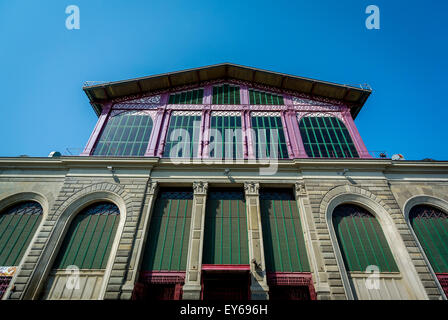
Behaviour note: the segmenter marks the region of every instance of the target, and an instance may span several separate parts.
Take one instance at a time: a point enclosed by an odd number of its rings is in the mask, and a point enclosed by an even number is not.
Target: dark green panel
[[[163,157],[184,158],[196,158],[198,153],[200,128],[201,116],[192,116],[174,115],[171,116],[166,138],[166,142],[163,154]],[[170,135],[174,134],[178,138],[173,140]],[[176,130],[181,130],[176,132],[172,132]],[[177,132],[181,134],[176,134]]]
[[[203,93],[204,93],[203,89],[195,89],[197,90],[186,91],[188,92],[175,93],[171,94],[169,98],[169,104],[202,104],[203,102]]]
[[[28,201],[30,202],[23,202],[12,206],[4,210],[0,215],[0,266],[17,266],[22,258],[32,238],[42,219],[43,209],[37,202]]]
[[[255,145],[254,145],[256,157],[257,159],[270,158],[277,159],[275,158],[284,159],[290,158],[289,157],[282,122],[280,116],[252,116],[251,118],[252,128],[254,132],[254,137]]]
[[[335,117],[304,117],[300,119],[299,126],[301,136],[306,152],[309,157],[338,158],[358,158],[359,156],[350,134],[342,121]]]
[[[140,112],[130,111],[124,111],[110,117],[97,142],[92,154],[98,156],[144,156],[149,140],[152,131],[153,123],[151,116]]]
[[[241,116],[212,116],[210,128],[215,130],[221,135],[221,142],[212,135],[211,140],[209,145],[210,155],[211,158],[224,159],[242,159],[244,156],[242,136],[241,125]]]
[[[257,105],[284,105],[284,102],[283,97],[284,96],[271,93],[269,93],[252,89],[249,89],[249,96],[250,104]]]
[[[420,205],[411,209],[410,214],[410,218],[411,224],[418,239],[425,252],[426,255],[436,273],[448,273],[448,214],[436,208],[425,205]]]
[[[263,232],[263,240],[265,255],[266,267],[268,272],[310,272],[310,268],[297,205],[290,190],[269,190],[265,189],[260,192],[261,217]]]
[[[163,189],[159,191],[153,212],[150,225],[141,268],[142,271],[185,271],[187,262],[188,249],[193,195],[192,191],[179,189],[173,190]]]
[[[213,87],[213,91],[212,104],[240,104],[240,87],[231,85],[225,84],[220,86],[215,86]]]
[[[65,269],[71,265],[75,265],[80,269],[105,269],[119,221],[119,211],[116,205],[104,202],[94,204],[88,207],[77,214],[71,223],[63,242],[61,246],[53,267],[55,269]]]
[[[203,264],[249,264],[247,227],[246,206],[243,192],[238,190],[223,190],[221,191],[210,190],[208,195],[206,208],[205,227],[203,257]]]
[[[333,211],[333,222],[338,241],[345,264],[348,271],[365,271],[369,265],[377,265],[381,272],[399,272],[394,258],[380,225],[376,218],[364,209],[354,205],[340,205]]]

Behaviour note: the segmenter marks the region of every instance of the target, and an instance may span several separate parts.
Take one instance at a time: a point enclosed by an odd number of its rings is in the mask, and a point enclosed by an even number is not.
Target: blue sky
[[[85,146],[97,119],[82,89],[83,82],[89,80],[115,81],[224,62],[228,62],[344,84],[368,83],[374,91],[355,121],[368,150],[403,154],[406,159],[420,160],[427,157],[439,160],[448,160],[447,102],[444,98],[447,90],[448,50],[446,17],[448,1],[363,1],[359,0],[267,1],[86,1],[82,0],[60,1],[44,1],[0,0],[0,115],[0,156],[47,156],[51,150],[78,152]],[[371,4],[378,5],[381,13],[381,30],[368,30],[365,26],[365,8]],[[69,4],[80,7],[80,30],[67,30],[65,9]]]

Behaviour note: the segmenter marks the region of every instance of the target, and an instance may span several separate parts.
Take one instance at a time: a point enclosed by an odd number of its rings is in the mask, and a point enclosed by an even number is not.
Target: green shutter
[[[252,127],[254,134],[255,145],[254,145],[256,157],[257,159],[270,158],[274,158],[285,159],[289,158],[285,137],[282,122],[280,116],[271,116],[267,114],[266,116],[252,116],[251,119]],[[278,133],[275,140],[274,132]]]
[[[342,121],[335,117],[315,117],[311,116],[301,118],[299,125],[300,132],[306,153],[310,157],[339,158],[358,158],[359,156],[348,130]]]
[[[106,125],[100,136],[93,152],[93,155],[100,156],[142,156],[145,154],[153,126],[153,122],[151,116],[143,112],[125,111],[114,115],[110,116]]]
[[[185,271],[186,269],[189,239],[191,219],[191,214],[193,198],[193,192],[189,190],[177,190],[162,189],[159,192],[151,219],[149,231],[144,253],[141,270],[144,271]]]
[[[169,96],[169,104],[202,104],[203,102],[203,96],[204,90],[202,89],[195,89],[197,90],[193,90],[179,93],[174,93]]]
[[[362,208],[354,205],[340,205],[333,211],[333,222],[338,241],[345,264],[348,271],[365,271],[369,265],[377,265],[381,272],[397,272],[399,271],[392,253],[379,223],[375,217]]]
[[[226,84],[219,86],[215,86],[213,87],[213,91],[212,104],[224,104],[228,105],[229,104],[233,105],[236,104],[240,104],[240,89],[238,86],[228,85],[230,84]]]
[[[298,209],[292,194],[289,190],[270,190],[266,189],[260,191],[261,222],[262,220],[264,250],[265,254],[266,268],[268,272],[310,272],[310,268]]]
[[[203,264],[234,264],[236,265],[249,263],[248,248],[247,223],[245,198],[243,192],[239,190],[211,190],[208,195],[206,208],[204,241],[203,258]]]
[[[75,265],[80,269],[105,269],[106,267],[112,245],[119,222],[119,211],[116,205],[109,203],[96,203],[86,208],[77,215],[71,223],[60,249],[54,265],[54,269],[65,269],[71,265]]]
[[[420,205],[411,209],[410,216],[411,224],[418,239],[431,265],[436,273],[448,273],[448,214],[445,213],[433,207],[425,205]]]
[[[284,102],[283,97],[284,96],[271,93],[256,90],[252,89],[249,89],[249,96],[250,104],[255,105],[284,105]]]
[[[215,140],[210,141],[209,147],[210,153],[210,158],[229,159],[239,159],[243,158],[244,154],[242,137],[241,122],[241,116],[213,116],[212,114],[210,128],[216,130],[221,136],[221,141]],[[228,136],[227,132],[229,129],[232,130],[233,136]]]
[[[22,258],[32,238],[42,219],[42,208],[38,203],[29,201],[31,202],[23,202],[12,206],[4,210],[0,215],[0,266],[17,266]]]
[[[199,139],[201,116],[177,115],[175,114],[171,116],[166,138],[166,142],[163,154],[163,157],[186,158],[196,158],[197,156],[199,145]],[[176,134],[177,140],[171,139],[174,130],[178,130],[179,128],[181,135]],[[177,154],[171,155],[176,151],[172,151],[173,147],[177,150]]]

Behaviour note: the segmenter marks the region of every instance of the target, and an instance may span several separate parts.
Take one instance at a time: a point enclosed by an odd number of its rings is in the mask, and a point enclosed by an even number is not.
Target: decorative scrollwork
[[[193,190],[195,195],[206,195],[207,193],[208,187],[208,183],[203,181],[194,181],[193,184]]]
[[[260,186],[259,183],[251,181],[252,182],[245,182],[244,185],[245,194],[251,196],[249,195],[258,196],[259,194],[259,190]]]

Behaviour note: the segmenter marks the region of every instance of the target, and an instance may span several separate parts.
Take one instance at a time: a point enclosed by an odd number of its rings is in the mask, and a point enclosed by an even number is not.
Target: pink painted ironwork
[[[250,265],[233,265],[223,264],[219,265],[213,264],[203,264],[202,266],[202,270],[205,271],[250,271]]]
[[[302,116],[319,112],[329,113],[341,119],[346,126],[352,138],[360,158],[372,158],[365,146],[361,138],[350,113],[350,105],[340,101],[306,95],[243,81],[228,79],[221,79],[188,86],[176,87],[169,90],[153,92],[148,94],[136,95],[114,99],[104,104],[101,114],[85,148],[81,155],[88,156],[92,154],[95,145],[108,120],[111,109],[114,109],[113,103],[122,103],[140,101],[142,105],[152,97],[159,96],[159,105],[154,123],[154,127],[145,153],[145,157],[162,157],[166,141],[171,112],[175,110],[195,110],[202,111],[198,153],[198,158],[208,158],[209,145],[210,111],[242,111],[243,144],[244,148],[244,159],[255,160],[253,137],[251,133],[251,111],[273,111],[280,112],[287,146],[290,159],[299,158],[308,158],[301,138],[298,121]],[[212,105],[212,99],[213,85],[223,83],[236,84],[240,86],[240,105]],[[170,93],[175,91],[199,87],[204,88],[203,105],[168,104]],[[281,94],[283,95],[285,105],[250,105],[249,88],[253,88]]]
[[[96,125],[90,137],[84,150],[80,155],[83,156],[90,156],[96,143],[102,131],[106,124],[106,121],[108,117],[112,107],[112,103],[110,102],[104,105],[102,109],[102,112],[100,116],[97,121]]]
[[[1,300],[4,294],[8,288],[9,285],[12,278],[13,277],[5,276],[0,276],[0,300]]]
[[[311,273],[297,272],[288,273],[282,272],[267,272],[267,282],[269,287],[282,286],[290,286],[288,287],[301,286],[308,287],[309,293],[311,300],[316,300],[317,296],[314,287]]]
[[[439,282],[446,296],[448,297],[448,273],[437,273],[436,275]]]

